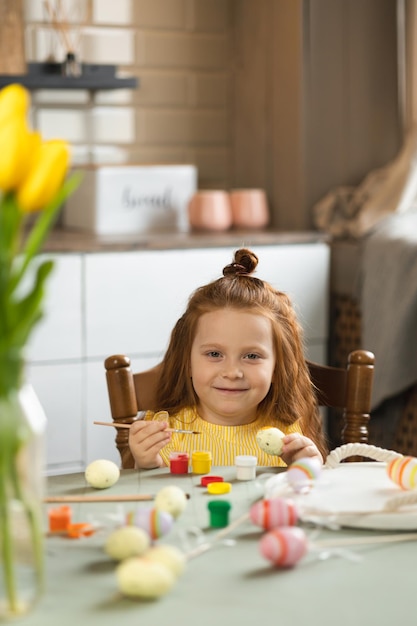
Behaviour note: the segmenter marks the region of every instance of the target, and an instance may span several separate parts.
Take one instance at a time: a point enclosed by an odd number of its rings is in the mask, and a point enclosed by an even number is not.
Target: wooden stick
[[[188,560],[200,555],[207,551],[218,541],[222,539],[245,522],[250,518],[250,514],[247,512],[243,514],[233,522],[216,533],[211,539],[205,543],[198,546],[189,552],[185,555]]]
[[[353,537],[318,540],[317,542],[313,542],[313,545],[319,547],[334,547],[356,545],[366,545],[406,541],[417,540],[417,533],[403,533],[401,534],[381,535],[365,537],[359,537],[355,538]]]
[[[92,495],[75,495],[49,496],[45,497],[43,501],[46,503],[57,503],[61,502],[68,503],[78,503],[117,502],[151,501],[155,499],[155,495],[149,494],[133,494],[117,495],[100,495],[96,496]],[[186,498],[190,499],[190,494],[185,494]]]
[[[110,426],[120,429],[129,429],[131,426],[131,424],[106,422],[97,421],[92,422],[97,425]],[[185,434],[199,434],[199,431],[195,431],[183,429],[178,429],[166,428],[165,431],[168,432],[178,433]]]
[[[87,502],[85,503],[104,502],[119,502],[150,501],[154,500],[155,496],[150,494],[135,494],[131,495],[102,495],[98,496],[82,495],[64,496],[66,495],[58,496],[48,496],[44,498],[44,503],[56,503],[60,502],[69,503],[80,503]]]

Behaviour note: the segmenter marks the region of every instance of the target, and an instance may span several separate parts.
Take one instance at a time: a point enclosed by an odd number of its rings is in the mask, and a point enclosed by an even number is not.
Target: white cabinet
[[[46,294],[44,310],[45,315],[38,325],[28,346],[28,359],[35,362],[58,361],[73,359],[79,360],[83,356],[82,337],[82,325],[83,321],[82,302],[82,255],[66,254],[47,256],[54,261],[55,265],[46,288]]]
[[[84,469],[89,462],[98,458],[107,458],[119,462],[114,429],[94,426],[93,421],[111,421],[105,377],[104,359],[111,354],[124,353],[131,357],[133,370],[145,369],[157,363],[165,351],[172,328],[185,309],[190,294],[197,287],[221,276],[223,267],[231,261],[236,246],[226,247],[62,254],[56,256],[56,269],[48,288],[45,319],[37,330],[29,350],[29,378],[38,394],[48,418],[47,473],[62,473]],[[328,318],[329,250],[324,242],[297,244],[252,246],[260,260],[256,275],[271,282],[276,288],[288,293],[294,302],[304,331],[308,358],[324,363],[326,357]]]
[[[29,364],[28,371],[28,377],[44,409],[47,418],[46,437],[46,469],[48,474],[59,474],[83,471],[85,462],[85,428],[86,416],[84,407],[85,385],[84,363],[81,361],[63,364],[58,363],[48,364]]]
[[[87,340],[86,349],[89,357],[100,356],[120,352],[132,355],[161,355],[165,349],[173,326],[184,310],[189,296],[196,287],[220,276],[223,267],[231,257],[230,250],[216,249],[209,250],[183,250],[116,253],[90,255],[86,260],[86,330]]]
[[[82,276],[83,260],[81,255],[66,254],[48,255],[56,263],[46,289],[44,309],[45,315],[36,328],[27,349],[27,378],[34,388],[41,402],[47,417],[46,440],[46,464],[48,473],[63,473],[83,470],[85,460],[84,405],[83,343],[82,332],[83,317],[82,304]]]

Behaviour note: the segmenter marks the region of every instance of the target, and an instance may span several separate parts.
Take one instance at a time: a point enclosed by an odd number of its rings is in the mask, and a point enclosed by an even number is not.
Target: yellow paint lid
[[[208,493],[215,495],[219,495],[223,494],[228,493],[231,491],[232,487],[231,483],[227,482],[212,482],[207,485],[207,489]]]

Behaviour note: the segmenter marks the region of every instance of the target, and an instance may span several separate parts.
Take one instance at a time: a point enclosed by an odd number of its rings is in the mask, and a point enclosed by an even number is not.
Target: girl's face
[[[271,321],[264,316],[235,309],[221,309],[204,314],[199,319],[191,353],[191,373],[194,390],[199,399],[198,409],[201,417],[211,423],[223,425],[236,425],[249,423],[255,420],[257,407],[269,391],[276,360],[274,351]]]

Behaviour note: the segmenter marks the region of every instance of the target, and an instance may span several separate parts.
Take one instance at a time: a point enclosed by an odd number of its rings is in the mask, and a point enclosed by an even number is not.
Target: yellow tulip
[[[0,90],[0,128],[12,118],[26,119],[30,98],[27,90],[19,84],[11,84]]]
[[[63,183],[69,164],[69,160],[70,156],[67,142],[60,140],[51,140],[42,143],[34,156],[31,169],[17,191],[17,198],[19,205],[24,212],[34,212],[45,208],[54,197]]]
[[[16,116],[17,117],[11,117],[7,123],[0,127],[0,189],[7,192],[14,189],[19,186],[28,173],[35,152],[40,144],[41,140],[39,133],[31,132],[27,126],[25,120]]]

